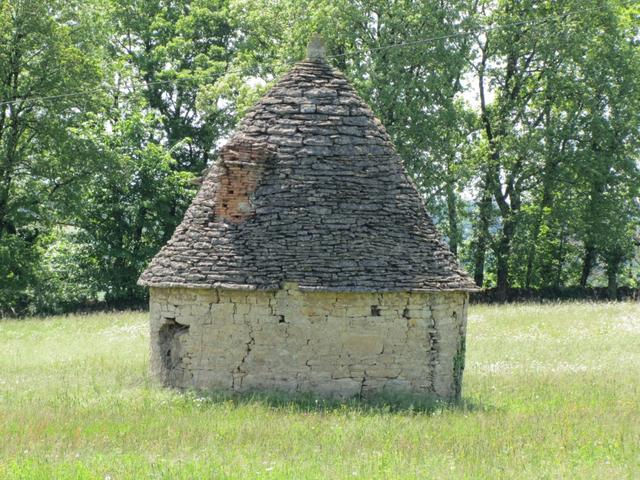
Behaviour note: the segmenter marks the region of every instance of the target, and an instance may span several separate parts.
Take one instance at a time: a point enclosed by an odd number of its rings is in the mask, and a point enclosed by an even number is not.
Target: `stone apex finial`
[[[324,60],[326,53],[325,44],[322,38],[318,33],[314,33],[311,37],[307,47],[307,58],[313,60]]]

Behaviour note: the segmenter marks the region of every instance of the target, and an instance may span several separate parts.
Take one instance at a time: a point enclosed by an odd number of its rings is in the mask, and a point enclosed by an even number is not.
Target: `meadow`
[[[474,478],[599,478],[640,478],[640,303],[567,303],[543,305],[471,306],[462,403],[458,405],[433,404],[409,397],[340,403],[304,397],[246,395],[238,397],[177,392],[157,387],[148,376],[148,333],[145,313],[113,313],[0,322],[0,479],[30,479],[251,478]]]

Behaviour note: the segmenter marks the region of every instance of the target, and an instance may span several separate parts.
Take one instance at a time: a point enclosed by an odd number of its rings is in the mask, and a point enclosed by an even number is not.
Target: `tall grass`
[[[0,478],[49,479],[238,478],[640,478],[640,305],[572,303],[555,305],[475,306],[470,311],[463,403],[458,406],[432,405],[410,397],[388,401],[334,403],[308,397],[256,396],[233,397],[174,392],[156,387],[147,376],[148,343],[146,315],[136,313],[108,314],[0,322]]]

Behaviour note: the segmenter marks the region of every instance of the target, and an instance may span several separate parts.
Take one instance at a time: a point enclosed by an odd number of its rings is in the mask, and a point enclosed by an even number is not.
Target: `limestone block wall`
[[[151,328],[151,367],[153,375],[166,385],[181,388],[240,391],[257,390],[275,390],[295,392],[313,392],[320,395],[346,397],[373,393],[406,391],[430,394],[450,401],[459,397],[464,364],[465,336],[468,296],[463,292],[417,293],[362,293],[301,291],[294,285],[288,284],[274,292],[215,289],[151,288],[150,306]]]

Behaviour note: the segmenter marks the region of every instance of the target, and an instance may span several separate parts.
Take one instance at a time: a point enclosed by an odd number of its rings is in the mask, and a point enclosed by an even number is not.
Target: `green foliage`
[[[482,177],[477,235],[486,240],[478,243],[481,259],[489,243],[496,263],[497,288],[504,293],[509,286],[539,287],[560,286],[572,281],[585,286],[599,254],[606,264],[611,297],[615,298],[617,271],[632,252],[631,244],[639,216],[635,186],[639,182],[637,133],[640,126],[638,111],[640,96],[638,51],[633,42],[634,30],[625,20],[634,14],[617,1],[550,4],[503,1],[479,6],[481,23],[488,25],[505,25],[486,34],[478,40],[476,66],[480,79],[482,134],[488,144],[482,163]],[[498,209],[481,208],[487,197]],[[474,266],[482,272],[486,265],[480,262]],[[577,241],[583,244],[582,252],[575,248]]]
[[[88,167],[77,162],[74,153],[77,147],[70,141],[69,130],[81,122],[96,105],[96,96],[72,98],[66,96],[69,92],[95,87],[100,80],[100,31],[91,32],[90,26],[100,27],[100,15],[90,16],[91,7],[75,1],[14,1],[2,0],[0,4],[0,133],[0,248],[2,259],[0,266],[0,312],[22,312],[32,304],[43,286],[38,285],[42,256],[41,237],[47,235],[60,211],[72,201],[74,185],[88,172]]]
[[[98,125],[98,133],[89,138],[96,156],[96,164],[102,165],[83,186],[82,199],[74,216],[78,232],[77,237],[94,260],[87,271],[93,289],[105,293],[107,302],[121,305],[134,304],[145,298],[145,290],[134,285],[148,261],[168,239],[174,228],[180,221],[193,193],[192,174],[175,170],[176,160],[172,157],[171,152],[158,144],[156,138],[162,134],[161,119],[149,113],[131,112],[128,117],[113,124],[109,135],[103,135]],[[92,135],[91,125],[78,134]]]
[[[35,282],[31,290],[27,290],[31,295],[27,312],[31,314],[44,314],[66,313],[76,310],[79,305],[87,306],[98,297],[98,293],[92,286],[91,279],[87,277],[88,267],[93,260],[85,246],[78,241],[72,227],[63,227],[52,231],[40,239],[41,255]]]
[[[168,2],[117,0],[0,0],[0,197],[0,314],[64,311],[76,304],[105,299],[114,304],[132,304],[144,299],[144,291],[134,285],[140,271],[171,234],[195,192],[190,180],[215,160],[218,147],[245,112],[279,75],[304,56],[306,44],[312,32],[322,33],[331,63],[343,71],[386,127],[443,235],[478,283],[504,294],[509,287],[536,289],[608,284],[612,299],[618,286],[639,283],[640,207],[638,197],[640,150],[640,55],[638,47],[639,6],[622,0],[549,2],[502,0],[395,1],[179,0]]]
[[[32,245],[16,235],[5,235],[0,238],[0,315],[21,313],[28,307],[29,299],[26,292],[36,274],[35,269],[38,265],[39,257],[38,253]]]
[[[234,52],[234,40],[233,17],[229,15],[226,0],[182,0],[162,3],[151,1],[132,2],[128,0],[112,0],[112,14],[113,32],[110,44],[114,61],[123,65],[124,71],[118,72],[134,82],[142,84],[146,107],[154,110],[159,116],[164,134],[164,142],[177,162],[174,168],[199,173],[212,159],[211,154],[221,136],[227,132],[235,120],[232,108],[214,108],[204,111],[197,107],[199,89],[206,85],[215,85],[218,79],[223,75]]]

